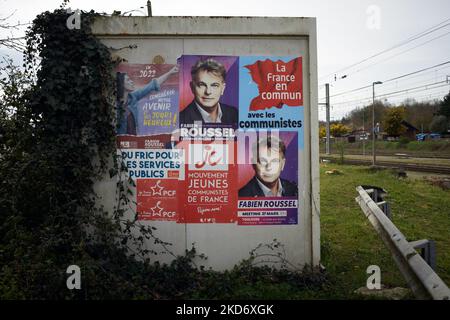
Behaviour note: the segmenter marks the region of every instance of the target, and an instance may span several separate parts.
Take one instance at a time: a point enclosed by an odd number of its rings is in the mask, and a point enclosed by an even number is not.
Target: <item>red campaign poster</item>
[[[137,180],[137,204],[138,220],[178,221],[178,212],[179,212],[177,199],[178,195],[178,178],[173,179],[141,179]]]
[[[179,223],[232,223],[236,221],[237,201],[237,166],[235,163],[237,147],[235,141],[184,141],[179,144],[184,148],[186,157],[185,174],[185,180],[180,182],[180,200],[183,204],[183,212],[180,216]]]
[[[122,147],[118,152],[121,160],[127,169],[127,176],[136,182],[136,192],[137,212],[139,220],[172,221],[178,221],[179,215],[178,201],[179,199],[179,179],[184,179],[184,159],[183,150],[177,149],[155,149],[133,148],[133,140],[129,141],[122,139],[121,144],[129,147]]]
[[[178,66],[168,64],[134,64],[122,63],[116,68],[117,90],[116,102],[117,108],[117,145],[119,158],[124,164],[127,169],[127,174],[136,184],[136,198],[138,219],[145,220],[170,221],[177,221],[178,217],[178,179],[183,179],[184,163],[183,155],[173,148],[173,132],[178,126]]]

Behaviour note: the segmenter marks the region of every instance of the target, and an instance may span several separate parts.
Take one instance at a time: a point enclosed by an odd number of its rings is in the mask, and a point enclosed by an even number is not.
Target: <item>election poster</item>
[[[119,153],[128,170],[129,177],[135,180],[137,188],[136,200],[139,220],[171,221],[177,223],[232,223],[242,226],[275,225],[289,225],[298,224],[299,208],[298,186],[299,182],[298,158],[304,142],[303,125],[304,118],[303,106],[302,57],[286,56],[236,56],[182,55],[175,65],[145,65],[122,64],[117,68],[118,90],[117,106],[123,111],[118,118],[118,145]]]
[[[298,212],[299,208],[298,197],[298,151],[303,148],[303,106],[302,57],[288,57],[246,56],[239,59],[239,115],[238,150],[239,172],[238,225],[257,225],[298,224]]]
[[[179,186],[178,181],[184,178],[184,157],[183,150],[177,149],[131,149],[123,148],[119,150],[120,157],[127,169],[128,176],[135,181],[136,187],[136,196],[138,219],[144,220],[179,221]]]
[[[238,225],[245,225],[298,224],[298,218],[298,140],[298,133],[294,131],[273,131],[259,131],[255,134],[249,135],[249,139],[240,139],[238,154],[239,158],[238,205]]]
[[[303,86],[302,57],[284,56],[286,57],[266,56],[247,56],[239,58],[239,81],[240,85],[239,90],[239,131],[264,130],[297,131],[299,135],[298,142],[298,148],[303,149],[304,140],[303,135],[304,110],[303,103]]]
[[[181,195],[182,202],[184,203],[183,212],[180,216],[180,222],[187,223],[232,223],[236,221],[237,186],[236,145],[235,141],[198,141],[190,142],[182,141],[187,159],[185,169],[185,180],[179,185],[183,185]]]
[[[178,69],[177,65],[161,64],[131,64],[123,63],[118,66],[116,75],[117,83],[117,141],[119,158],[124,164],[128,171],[128,176],[136,182],[136,198],[138,219],[144,220],[177,221],[179,212],[178,194],[179,190],[178,181],[184,177],[184,158],[182,150],[171,150],[171,143],[172,131],[178,127]]]
[[[182,142],[177,146],[184,149],[186,158],[184,187],[182,223],[232,223],[236,221],[237,183],[236,148],[236,130],[238,123],[238,104],[239,96],[238,57],[218,56],[184,55],[178,60],[180,67],[180,118],[180,138]]]
[[[117,108],[117,130],[119,146],[122,141],[126,145],[131,145],[136,148],[163,148],[170,143],[171,134],[178,126],[178,85],[179,81],[178,76],[178,68],[176,65],[164,64],[133,64],[121,63],[116,70],[117,88],[116,104]]]
[[[229,56],[183,55],[178,61],[180,68],[180,85],[179,89],[180,95],[180,128],[188,128],[196,126],[223,128],[231,128],[236,129],[238,124],[239,80],[238,70],[239,64],[239,57]]]

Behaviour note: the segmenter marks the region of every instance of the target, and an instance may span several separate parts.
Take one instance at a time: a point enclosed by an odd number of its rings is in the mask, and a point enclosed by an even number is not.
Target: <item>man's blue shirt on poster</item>
[[[125,113],[124,111],[121,118],[118,110],[118,115],[119,119],[118,118],[119,126],[117,130],[117,134],[139,134],[138,109],[138,102],[143,98],[153,91],[160,91],[160,86],[157,80],[154,79],[142,88],[132,92],[128,93],[127,103],[125,106]],[[127,110],[129,111],[134,120],[136,124],[136,133],[131,133],[128,127]]]

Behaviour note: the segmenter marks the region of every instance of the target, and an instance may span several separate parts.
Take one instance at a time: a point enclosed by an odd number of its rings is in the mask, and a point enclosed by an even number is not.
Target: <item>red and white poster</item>
[[[131,149],[122,148],[120,151],[120,157],[127,168],[129,177],[135,181],[136,185],[136,196],[138,219],[147,220],[178,221],[179,217],[179,179],[184,179],[184,157],[183,150],[177,149]]]
[[[236,221],[237,181],[237,166],[235,165],[236,145],[234,141],[197,141],[195,142],[186,142],[182,143],[185,149],[186,158],[185,173],[185,180],[182,184],[181,199],[183,206],[179,222],[186,223],[232,223]]]
[[[178,214],[179,210],[178,205],[178,179],[137,179],[137,205],[138,219],[143,220],[177,221],[179,220]]]

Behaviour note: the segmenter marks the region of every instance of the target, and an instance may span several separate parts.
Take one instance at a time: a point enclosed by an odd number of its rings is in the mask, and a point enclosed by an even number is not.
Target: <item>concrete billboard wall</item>
[[[179,65],[193,56],[219,56],[224,61],[229,57],[236,57],[242,61],[257,61],[257,57],[301,57],[302,108],[287,108],[288,117],[294,119],[301,110],[302,130],[295,138],[299,140],[295,155],[290,155],[288,161],[297,160],[293,164],[295,180],[298,184],[298,206],[294,223],[243,225],[232,220],[233,223],[198,223],[198,221],[156,221],[140,220],[139,223],[156,227],[155,235],[163,241],[172,243],[170,250],[176,255],[182,254],[194,244],[198,253],[203,253],[209,258],[200,264],[218,270],[228,269],[249,256],[249,252],[261,244],[269,244],[275,239],[284,246],[286,260],[300,268],[305,264],[318,266],[320,262],[320,227],[319,180],[318,125],[316,27],[315,18],[224,17],[103,17],[97,19],[93,26],[93,31],[111,51],[112,55],[124,59],[128,65]],[[112,209],[116,201],[116,179],[105,178],[95,186],[106,209]],[[168,262],[174,257],[169,254],[161,254],[156,258],[163,262]],[[129,209],[129,217],[135,216],[137,208],[133,203]],[[165,251],[149,240],[147,246],[160,251]],[[239,76],[240,88],[244,85],[243,78]],[[242,116],[241,109],[238,116]]]

